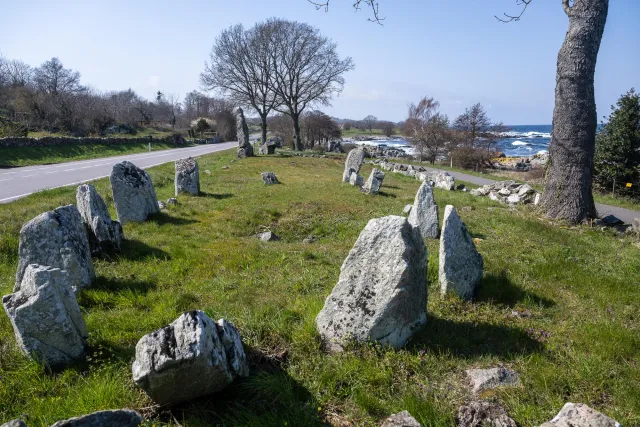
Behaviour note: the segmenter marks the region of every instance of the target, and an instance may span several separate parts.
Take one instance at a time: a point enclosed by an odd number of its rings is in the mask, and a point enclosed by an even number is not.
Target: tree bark
[[[569,18],[569,28],[564,42],[558,54],[554,113],[545,191],[541,201],[542,207],[548,217],[576,223],[595,217],[596,213],[592,192],[592,179],[597,121],[594,87],[594,79],[597,57],[607,17],[609,0],[575,0],[573,6],[569,6],[569,0],[562,0],[563,7]]]
[[[295,151],[304,151],[304,148],[302,142],[300,133],[301,131],[299,123],[299,116],[297,115],[293,115],[292,117],[294,124],[294,137]]]
[[[262,134],[261,145],[265,144],[267,140],[267,114],[264,114],[260,113],[261,121],[261,126]]]

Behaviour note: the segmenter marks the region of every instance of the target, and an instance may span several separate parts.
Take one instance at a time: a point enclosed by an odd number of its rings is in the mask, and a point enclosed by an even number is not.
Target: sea
[[[547,153],[551,137],[552,125],[512,125],[507,127],[509,130],[500,134],[496,144],[496,150],[504,153],[508,157],[521,157],[530,156],[539,153]],[[358,141],[359,144],[372,145],[385,145],[390,148],[395,148],[403,150],[408,154],[414,154],[414,150],[407,140],[400,138],[384,140]]]

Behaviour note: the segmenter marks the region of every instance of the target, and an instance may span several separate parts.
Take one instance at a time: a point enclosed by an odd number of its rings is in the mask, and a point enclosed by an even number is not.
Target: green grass
[[[55,146],[35,147],[0,147],[0,168],[49,164],[122,155],[146,152],[148,151],[148,143],[129,143],[125,142],[121,144],[72,144]],[[153,151],[163,150],[177,147],[174,144],[163,141],[154,140],[151,144]]]
[[[454,414],[460,404],[470,397],[463,370],[472,367],[510,366],[520,372],[523,386],[486,392],[482,397],[496,399],[521,426],[537,426],[552,418],[567,401],[585,403],[629,426],[640,425],[640,287],[640,257],[636,239],[582,227],[565,227],[548,222],[524,207],[512,210],[462,192],[434,191],[441,213],[446,204],[473,209],[459,211],[473,236],[483,239],[477,246],[485,261],[485,276],[474,303],[441,297],[438,292],[438,241],[428,241],[429,324],[401,351],[362,344],[340,355],[323,354],[313,321],[338,278],[340,265],[369,219],[402,212],[404,205],[411,203],[420,182],[399,174],[387,173],[380,196],[368,196],[341,182],[342,159],[259,157],[233,161],[230,151],[200,158],[200,170],[212,171],[201,175],[202,197],[180,196],[180,203],[145,223],[125,225],[127,241],[122,254],[111,261],[95,260],[97,279],[93,288],[82,292],[78,298],[89,330],[90,359],[84,364],[52,375],[18,353],[8,317],[0,315],[0,421],[28,414],[30,425],[49,425],[57,420],[102,409],[126,407],[141,409],[155,425],[321,426],[326,418],[348,420],[358,426],[377,426],[387,415],[407,408],[424,426],[454,426]],[[168,410],[151,409],[152,402],[132,383],[130,367],[138,338],[174,320],[182,311],[199,308],[214,318],[226,317],[238,326],[253,362],[251,378],[239,380],[219,394]],[[8,294],[13,289],[20,226],[39,213],[74,201],[75,188],[64,188],[36,194],[0,207],[0,291]],[[173,196],[173,166],[165,165],[149,169],[160,200]],[[253,236],[267,226],[283,240],[265,243]],[[259,172],[274,171],[283,185],[264,187]],[[95,184],[114,214],[109,185],[104,178]],[[529,310],[533,316],[521,319],[509,316],[513,310]],[[309,234],[320,237],[316,244],[301,243]],[[362,173],[366,176],[372,168],[366,164]],[[269,357],[287,352],[284,359]]]
[[[357,135],[366,136],[372,135],[377,136],[383,136],[384,134],[381,129],[372,129],[371,131],[367,130],[361,130],[353,127],[348,130],[342,130],[342,137],[352,137]],[[401,136],[401,128],[394,128],[394,131],[392,137],[397,137]]]
[[[155,138],[161,139],[172,135],[171,130],[159,130],[158,128],[148,127],[142,127],[137,129],[136,135],[123,133],[108,135],[111,138],[118,138],[127,139],[145,137],[151,135]],[[67,137],[70,136],[66,134],[44,131],[29,131],[28,137],[38,138],[47,137]],[[90,137],[101,137],[98,135],[90,135]]]

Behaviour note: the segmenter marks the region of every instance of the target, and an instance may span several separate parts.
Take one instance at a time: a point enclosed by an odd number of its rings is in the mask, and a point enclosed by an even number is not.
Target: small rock
[[[514,386],[520,384],[519,373],[502,367],[486,369],[472,369],[466,370],[466,373],[471,380],[473,393],[478,393],[484,390],[507,386]]]
[[[414,418],[413,418],[409,412],[405,410],[399,413],[391,415],[390,417],[385,420],[381,427],[421,427],[421,424]]]
[[[440,233],[439,226],[438,211],[438,207],[434,199],[433,189],[431,185],[425,181],[421,185],[417,193],[410,213],[408,217],[408,222],[413,226],[418,228],[423,238],[438,238]]]
[[[609,417],[583,404],[567,403],[557,415],[549,422],[544,423],[539,427],[621,427],[620,423]]]
[[[362,191],[367,194],[379,194],[379,191],[384,179],[385,175],[382,171],[374,167],[368,179],[362,187]]]
[[[262,174],[261,172],[262,179],[265,185],[270,185],[279,184],[278,180],[273,172],[263,172]]]
[[[512,204],[517,204],[521,203],[521,199],[519,195],[515,193],[510,195],[509,195],[507,199],[507,203]]]
[[[194,311],[184,313],[169,325],[144,336],[136,345],[136,356],[132,368],[133,381],[140,387],[158,404],[177,404],[219,391],[231,383],[236,376],[249,376],[249,370],[242,342],[238,331],[231,323],[223,319],[215,323],[203,311]]]
[[[482,279],[483,273],[483,258],[478,252],[472,239],[465,225],[461,220],[453,206],[446,205],[440,242],[439,265],[439,279],[442,295],[451,292],[464,299],[472,300],[475,289]]]
[[[118,221],[112,221],[106,205],[92,184],[84,184],[77,187],[76,197],[77,205],[88,239],[92,254],[98,254],[105,252],[119,251],[124,237],[122,227]]]
[[[181,193],[185,193],[197,196],[200,192],[199,173],[199,169],[197,161],[190,157],[189,158],[177,160],[175,163],[175,195],[177,196]]]
[[[519,189],[517,195],[521,197],[521,198],[528,195],[535,193],[535,191],[530,185],[525,183]]]
[[[490,192],[489,195],[489,199],[493,201],[497,201],[498,202],[503,203],[503,199],[497,194],[494,192]]]
[[[0,427],[27,427],[23,420],[18,419],[14,419],[14,420],[9,421],[0,425]]]
[[[95,412],[90,414],[61,421],[55,423],[50,427],[101,427],[105,426],[122,427],[138,427],[143,421],[143,417],[135,411],[128,409],[122,409],[120,410],[107,410]]]
[[[458,411],[456,418],[456,427],[517,427],[517,424],[510,418],[502,407],[494,403],[483,401],[473,401],[461,406]]]
[[[500,195],[506,197],[511,195],[511,191],[507,188],[503,188],[498,191],[499,196]]]
[[[124,161],[113,166],[112,172],[109,178],[111,184],[114,203],[119,221],[123,225],[129,222],[141,222],[146,220],[149,215],[159,212],[158,202],[153,184],[148,173],[128,161]]]
[[[532,317],[532,315],[531,311],[527,310],[520,311],[516,310],[512,310],[510,314],[506,316],[508,317],[517,318],[528,318]]]
[[[211,175],[211,171],[209,170],[205,170],[204,173],[208,175]]]
[[[281,239],[276,235],[276,234],[271,231],[267,231],[265,232],[259,233],[258,236],[261,240],[266,242],[269,241],[277,241]]]
[[[461,211],[468,212],[473,210],[473,207],[471,206],[465,206],[461,208]]]
[[[437,174],[434,178],[434,187],[452,191],[455,189],[455,178],[446,172],[442,172]]]
[[[541,193],[536,193],[534,199],[534,203],[532,203],[536,206],[540,203],[541,199]]]
[[[308,244],[315,243],[318,239],[317,237],[313,236],[307,236],[303,241],[303,243]]]
[[[465,189],[465,185],[464,184],[460,184],[456,186],[456,190],[461,191]]]
[[[158,205],[159,209],[166,209],[167,206],[166,205],[163,201],[158,201]]]
[[[178,203],[178,202],[177,198],[169,198],[170,199],[167,199],[166,203],[167,207],[169,205],[177,205]]]
[[[229,166],[223,166],[222,169],[226,169],[225,170],[229,169]]]
[[[363,177],[358,174],[359,173],[353,172],[352,173],[349,179],[349,181],[350,185],[360,187],[363,185]]]
[[[315,320],[325,348],[330,351],[342,351],[344,346],[349,340],[366,341],[376,341],[395,348],[402,347],[426,322],[427,288],[426,284],[427,250],[419,230],[411,226],[403,216],[389,216],[369,221],[342,265],[338,282],[326,300],[323,308]]]
[[[404,207],[403,212],[403,213],[408,214],[410,214],[411,211],[413,206],[412,204],[408,204]]]
[[[88,333],[67,272],[53,267],[31,264],[26,269],[19,290],[2,298],[2,302],[13,327],[17,343],[26,355],[44,363],[55,369],[66,366],[84,358]]]

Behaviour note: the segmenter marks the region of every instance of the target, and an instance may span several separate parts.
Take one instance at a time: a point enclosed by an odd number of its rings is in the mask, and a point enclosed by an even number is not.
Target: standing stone
[[[74,291],[90,286],[95,278],[95,274],[91,256],[90,248],[79,211],[74,205],[67,205],[39,215],[24,225],[20,232],[19,257],[14,291],[19,291],[27,265],[34,264],[45,265],[66,270],[72,287]]]
[[[119,221],[123,225],[129,222],[142,222],[146,220],[149,215],[159,212],[158,202],[153,184],[150,177],[147,172],[137,167],[132,163],[128,161],[124,161],[114,165],[110,178],[112,189],[114,203]]]
[[[265,172],[261,173],[261,175],[264,185],[270,185],[279,184],[279,182],[276,176],[273,172]]]
[[[108,426],[119,427],[138,427],[143,421],[143,417],[135,411],[128,409],[123,409],[119,410],[107,410],[95,412],[84,416],[72,418],[57,422],[50,427],[104,427]]]
[[[187,193],[196,196],[198,196],[200,192],[199,173],[198,162],[194,159],[190,157],[189,158],[177,160],[175,163],[175,195],[177,196],[181,193]]]
[[[385,420],[381,427],[421,427],[421,425],[418,421],[413,418],[409,412],[405,410],[397,414],[394,414]]]
[[[464,299],[472,300],[476,287],[482,279],[483,271],[483,258],[478,252],[472,239],[465,225],[461,220],[453,206],[447,205],[445,209],[440,245],[439,262],[439,280],[442,294],[453,293]]]
[[[440,232],[439,228],[438,207],[434,199],[433,189],[428,181],[424,181],[421,185],[415,197],[414,203],[409,214],[408,220],[411,225],[418,228],[423,238],[438,238]]]
[[[517,427],[517,424],[510,418],[502,407],[495,403],[483,401],[472,401],[460,407],[456,419],[456,427]]]
[[[92,254],[99,254],[103,252],[119,251],[121,247],[121,243],[124,238],[122,227],[118,221],[112,221],[110,214],[105,203],[93,185],[89,184],[83,184],[78,187],[76,194],[77,207],[81,216],[87,235]]]
[[[330,351],[342,351],[344,346],[349,340],[366,341],[376,341],[396,348],[404,346],[414,333],[426,324],[427,285],[426,281],[427,261],[427,251],[419,230],[411,226],[403,216],[389,216],[369,221],[342,265],[338,282],[326,300],[323,308],[316,318],[316,324],[326,349]]]
[[[615,420],[593,409],[586,405],[582,404],[567,403],[557,415],[549,422],[544,423],[539,427],[621,427],[621,425]]]
[[[362,187],[362,191],[368,194],[379,194],[379,191],[385,176],[384,172],[374,167],[368,179]]]
[[[236,121],[238,144],[237,154],[238,158],[242,158],[254,156],[253,148],[249,141],[249,132],[248,128],[243,111],[241,107],[236,107],[233,111]]]
[[[15,293],[4,296],[2,300],[6,312],[12,324],[18,345],[25,353],[55,369],[62,367],[84,358],[86,345],[87,329],[71,286],[71,280],[66,271],[51,267],[32,264],[27,267],[19,290]]]
[[[353,172],[358,173],[364,161],[365,155],[365,150],[361,147],[357,147],[349,152],[346,159],[342,182],[344,183],[349,182],[350,177]]]
[[[484,390],[507,386],[514,386],[520,384],[519,374],[512,370],[501,367],[496,368],[484,369],[470,369],[465,371],[471,382],[473,393],[478,393]]]
[[[158,404],[176,404],[219,391],[231,383],[236,376],[248,376],[249,370],[244,350],[239,333],[232,323],[221,319],[216,323],[203,312],[194,310],[183,314],[169,325],[142,337],[136,346],[136,357],[132,367],[133,380],[140,387]]]
[[[349,181],[350,185],[360,187],[363,185],[363,177],[357,173],[356,172],[352,172]]]

